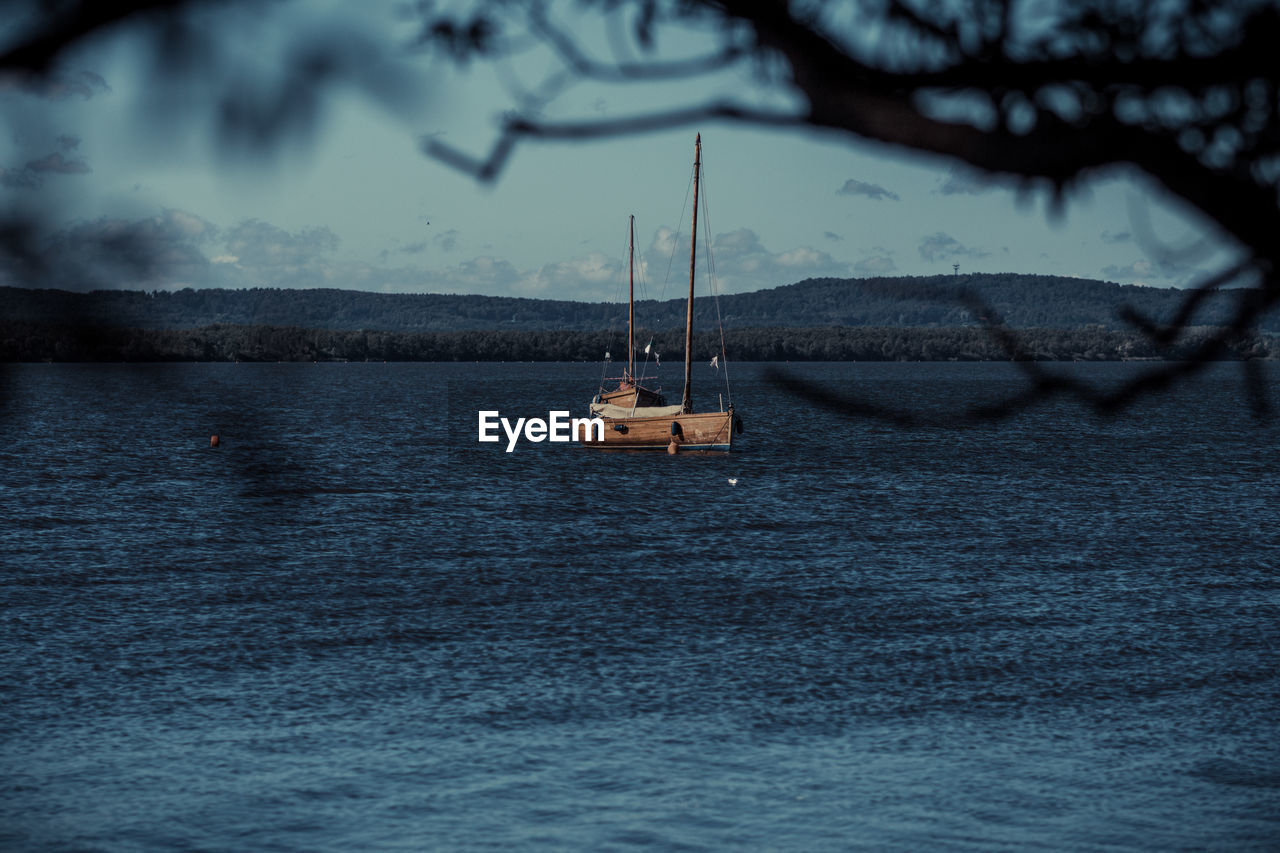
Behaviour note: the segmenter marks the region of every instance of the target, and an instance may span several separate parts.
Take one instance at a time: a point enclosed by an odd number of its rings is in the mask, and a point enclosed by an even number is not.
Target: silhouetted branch
[[[1273,285],[1265,289],[1241,289],[1236,292],[1235,311],[1227,325],[1214,328],[1197,342],[1193,350],[1179,361],[1164,361],[1108,391],[1055,369],[1045,368],[1037,359],[1037,353],[1025,344],[1024,335],[1009,327],[994,308],[964,286],[938,296],[962,304],[978,318],[985,334],[996,343],[1027,381],[1020,390],[995,401],[971,405],[962,411],[934,417],[874,403],[856,394],[838,394],[824,385],[804,379],[785,369],[769,367],[765,377],[778,387],[822,408],[848,416],[874,419],[902,427],[964,425],[1006,419],[1062,396],[1085,404],[1101,415],[1116,414],[1147,394],[1168,388],[1178,380],[1197,374],[1241,342],[1259,315],[1280,301],[1280,289]],[[1266,394],[1265,378],[1257,361],[1245,359],[1241,363],[1251,412],[1259,419],[1269,417],[1272,408]],[[1138,329],[1163,353],[1176,338],[1169,330],[1185,331],[1185,317],[1175,326],[1159,326],[1145,321]],[[1198,302],[1250,268],[1242,263],[1212,277],[1193,290]]]
[[[1194,287],[1189,288],[1176,314],[1168,322],[1161,324],[1143,315],[1128,305],[1120,306],[1119,312],[1122,319],[1142,331],[1158,344],[1172,344],[1191,322],[1196,311],[1205,300],[1255,267],[1253,262],[1244,262],[1232,266],[1212,276]]]
[[[973,307],[984,318],[984,326],[991,335],[1001,341],[1011,358],[1028,379],[1027,389],[1000,402],[969,413],[981,419],[996,418],[1016,413],[1041,400],[1065,394],[1090,406],[1103,415],[1120,411],[1147,393],[1167,388],[1178,379],[1198,373],[1219,357],[1250,330],[1259,315],[1280,299],[1280,289],[1272,285],[1265,289],[1236,290],[1236,311],[1227,325],[1216,328],[1200,341],[1185,360],[1163,364],[1132,379],[1112,391],[1104,391],[1069,377],[1047,372],[1034,362],[1020,359],[1018,334],[1004,325],[993,312],[978,304]],[[1197,304],[1224,282],[1231,281],[1251,266],[1241,263],[1212,277],[1189,292],[1193,295],[1183,303],[1175,323],[1160,327],[1146,320],[1138,327],[1159,350],[1163,350],[1185,329],[1194,307],[1188,309],[1187,304],[1193,297]],[[1252,409],[1256,417],[1265,417],[1269,412],[1259,367],[1243,360]],[[970,294],[967,299],[977,299]]]
[[[1041,10],[1041,21],[1014,20],[1035,13],[1008,0],[971,0],[954,4],[890,2],[860,8],[857,30],[822,5],[775,0],[708,0],[704,2],[586,3],[604,14],[636,8],[650,26],[679,24],[682,18],[721,16],[722,52],[707,55],[737,59],[740,50],[783,63],[786,89],[801,100],[796,112],[785,116],[716,103],[695,103],[653,115],[549,124],[518,115],[505,119],[494,154],[471,172],[491,181],[521,138],[584,139],[661,129],[713,119],[830,129],[856,137],[953,159],[989,175],[1049,183],[1059,204],[1066,186],[1117,165],[1134,165],[1224,229],[1244,250],[1244,259],[1192,288],[1174,316],[1160,323],[1125,306],[1120,312],[1159,349],[1176,343],[1208,296],[1252,274],[1261,284],[1239,292],[1232,321],[1198,343],[1191,356],[1196,363],[1215,357],[1248,333],[1256,318],[1276,301],[1280,222],[1280,72],[1273,53],[1280,38],[1280,10],[1272,3],[1242,1],[1217,4],[1117,4],[1067,0]],[[1001,403],[1011,412],[1035,400],[1069,393],[1102,411],[1116,411],[1133,398],[1197,370],[1192,366],[1164,366],[1115,391],[1104,393],[1038,369],[1022,350],[1018,333],[988,314],[983,326],[1027,375],[1029,395]],[[604,68],[586,56],[564,31],[548,26],[544,3],[508,5],[492,22],[495,29],[525,17],[573,73],[597,79],[627,79],[632,65]],[[933,105],[963,98],[968,109],[942,116]],[[873,411],[854,399],[843,401],[850,415]],[[434,148],[428,152],[458,162],[456,153]],[[788,381],[788,386],[811,397],[818,391]],[[830,395],[820,394],[822,405],[836,405]],[[875,29],[875,42],[860,36]]]
[[[17,43],[0,52],[0,68],[26,75],[42,76],[50,72],[64,53],[87,38],[144,15],[159,13],[173,13],[188,7],[210,2],[210,0],[83,0],[66,4],[49,4],[48,14],[35,19],[33,27],[24,33]]]
[[[1164,19],[1170,13],[1151,10],[1135,17],[1086,3],[1063,5],[1059,27],[1049,35],[1019,43],[1010,32],[1011,2],[974,2],[957,7],[949,20],[934,20],[945,8],[889,3],[883,12],[885,26],[902,25],[919,47],[913,63],[894,68],[857,55],[822,24],[819,10],[778,0],[731,0],[664,7],[668,23],[690,8],[721,15],[725,33],[745,25],[754,35],[754,53],[782,57],[790,73],[789,86],[806,100],[802,123],[960,160],[988,173],[1047,180],[1059,188],[1097,169],[1126,163],[1138,166],[1271,260],[1274,252],[1266,249],[1277,223],[1274,179],[1260,181],[1252,171],[1227,163],[1185,133],[1193,127],[1209,133],[1231,114],[1238,119],[1242,152],[1268,156],[1276,151],[1275,68],[1272,49],[1280,32],[1280,12],[1265,4],[1236,3],[1215,11],[1217,16],[1235,16],[1238,27],[1206,27],[1193,47],[1184,21]],[[563,125],[565,137],[582,139],[726,117],[753,120],[750,114],[726,115],[719,104],[693,105],[656,116]],[[921,99],[925,95],[955,96],[972,95],[1000,118],[997,127],[935,118]],[[545,29],[544,35],[570,67],[586,76],[627,78],[631,65],[610,70],[588,60],[563,32]],[[510,6],[513,15],[527,9],[536,29],[545,18],[543,3]],[[1149,45],[1158,26],[1174,29],[1166,44]],[[737,57],[741,48],[736,40],[710,56]],[[964,38],[962,21],[979,32],[977,39]],[[523,126],[519,120],[505,124],[502,134]],[[1235,113],[1214,104],[1236,104]],[[605,12],[629,4],[605,4]]]
[[[572,72],[584,78],[616,83],[682,79],[697,75],[716,72],[733,65],[751,53],[747,47],[731,43],[706,55],[686,59],[667,61],[634,61],[618,59],[611,63],[593,60],[584,53],[574,39],[552,23],[543,5],[534,3],[530,12],[531,29],[551,46]]]
[[[432,137],[426,137],[421,140],[422,149],[425,153],[481,180],[491,181],[497,178],[517,144],[523,139],[537,139],[551,141],[579,141],[660,131],[673,127],[685,126],[696,119],[712,118],[763,126],[804,126],[804,118],[796,115],[756,109],[732,103],[715,103],[684,109],[614,120],[571,122],[542,122],[518,116],[506,118],[501,132],[487,156],[481,159],[470,156]]]
[[[1280,261],[1280,68],[1273,53],[1280,36],[1280,7],[1261,0],[1179,4],[1118,4],[1101,0],[1063,0],[1045,5],[992,0],[927,3],[887,0],[848,7],[780,0],[587,0],[562,6],[543,0],[482,0],[460,10],[419,3],[421,43],[458,62],[504,59],[535,45],[559,65],[501,121],[489,151],[473,156],[431,138],[421,141],[423,152],[484,181],[494,181],[523,140],[580,141],[661,130],[713,120],[760,126],[819,129],[959,162],[992,177],[1048,186],[1059,204],[1072,184],[1118,166],[1135,166],[1237,240],[1243,260],[1200,283],[1164,323],[1125,307],[1121,313],[1158,349],[1174,346],[1212,293],[1256,275],[1256,286],[1238,292],[1231,320],[1195,344],[1189,365],[1164,365],[1116,391],[1101,392],[1037,367],[1019,335],[991,313],[983,314],[985,331],[1027,375],[1027,393],[1002,402],[1006,413],[1054,396],[1071,395],[1105,412],[1199,369],[1196,365],[1240,343],[1278,298]],[[375,98],[403,104],[413,97],[405,77],[383,67],[392,52],[345,32],[280,50],[282,73],[276,87],[245,85],[237,73],[215,80],[229,54],[212,48],[236,32],[206,32],[190,22],[190,14],[217,15],[225,5],[208,0],[75,0],[43,7],[0,48],[0,71],[31,91],[59,90],[60,62],[85,41],[127,26],[147,35],[161,67],[205,82],[223,139],[263,151],[285,136],[312,133],[320,92],[350,81]],[[579,79],[622,84],[689,79],[689,99],[661,111],[607,119],[541,119],[541,109]],[[12,274],[39,281],[57,258],[39,238],[43,217],[16,212],[0,228],[0,245]],[[790,107],[771,108],[708,97],[695,82],[750,62]],[[557,15],[563,8],[608,19],[613,56],[597,57]],[[100,247],[116,259],[105,268],[150,270],[146,244],[122,235]],[[1244,368],[1253,411],[1267,411],[1255,366]],[[669,55],[657,49],[671,29],[683,32],[682,53]],[[212,47],[207,53],[184,49],[174,33]],[[845,401],[851,415],[871,412],[856,401]],[[688,35],[703,39],[703,47],[688,51]]]

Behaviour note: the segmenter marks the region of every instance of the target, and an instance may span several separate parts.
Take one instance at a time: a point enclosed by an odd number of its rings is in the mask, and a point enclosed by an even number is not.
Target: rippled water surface
[[[606,455],[569,445],[521,444],[514,453],[476,441],[477,409],[527,417],[581,405],[597,388],[597,365],[98,365],[12,365],[0,373],[0,842],[3,850],[756,849],[1280,849],[1280,527],[1277,523],[1280,424],[1255,422],[1228,367],[1106,421],[1063,401],[994,424],[909,428],[817,410],[765,382],[762,366],[735,366],[734,396],[747,428],[731,456]],[[793,365],[798,375],[938,418],[1017,387],[1009,365]],[[1135,365],[1061,367],[1102,385],[1121,380]],[[714,370],[698,367],[701,400],[714,400]]]

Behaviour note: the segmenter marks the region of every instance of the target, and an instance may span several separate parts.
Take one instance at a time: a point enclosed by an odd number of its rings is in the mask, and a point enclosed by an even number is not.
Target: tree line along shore
[[[609,352],[615,360],[625,359],[625,332],[543,331],[506,330],[429,332],[347,331],[284,326],[216,324],[194,329],[148,329],[47,324],[0,321],[0,362],[390,361],[496,361],[599,362]],[[1067,329],[1037,328],[1010,330],[1013,336],[997,335],[980,326],[918,328],[861,326],[796,328],[763,327],[726,330],[723,347],[733,361],[1074,361],[1185,360],[1202,356],[1200,346],[1213,330],[1209,327],[1190,327],[1170,345],[1157,345],[1139,332],[1095,327]],[[1258,333],[1243,336],[1209,354],[1216,360],[1280,359],[1280,336]],[[651,350],[669,362],[683,361],[683,331],[674,329],[637,337],[638,350],[652,341]],[[701,333],[694,336],[694,359],[707,361],[721,350],[719,333]]]
[[[474,295],[395,294],[335,289],[186,289],[174,291],[100,290],[88,292],[0,287],[0,321],[149,329],[200,329],[214,325],[257,325],[350,331],[365,329],[420,333],[486,330],[517,331],[553,330],[583,332],[626,326],[626,304]],[[694,328],[716,328],[720,316],[728,329],[858,327],[950,328],[977,325],[982,313],[1019,329],[1131,328],[1121,309],[1129,309],[1157,324],[1174,322],[1189,291],[1017,273],[976,273],[971,275],[856,279],[811,279],[758,291],[695,299]],[[1190,325],[1224,325],[1233,321],[1243,290],[1200,293]],[[683,328],[688,305],[681,299],[637,301],[636,320],[652,329]],[[1280,309],[1260,315],[1257,326],[1263,332],[1280,333]]]

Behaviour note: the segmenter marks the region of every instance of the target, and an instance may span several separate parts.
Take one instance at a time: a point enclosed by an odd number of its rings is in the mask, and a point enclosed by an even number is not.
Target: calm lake
[[[964,425],[958,412],[1017,390],[1022,377],[1008,364],[857,364],[783,365],[796,376],[925,418],[918,428],[818,409],[768,379],[765,365],[732,365],[733,400],[746,425],[731,455],[604,454],[571,444],[479,444],[477,410],[544,419],[551,409],[582,411],[600,383],[600,366],[565,364],[6,365],[0,372],[0,848],[14,851],[634,849],[715,850],[1278,850],[1280,834],[1280,420],[1253,419],[1237,368],[1227,364],[1105,419],[1062,399],[999,421]],[[1107,387],[1150,365],[1084,364],[1055,368]],[[694,372],[699,408],[718,408],[724,374],[699,363]],[[682,365],[662,367],[665,389],[678,398]],[[1280,367],[1262,374],[1280,406]]]

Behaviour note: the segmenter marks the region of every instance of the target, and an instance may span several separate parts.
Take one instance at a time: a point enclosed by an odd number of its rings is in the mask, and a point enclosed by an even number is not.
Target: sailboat
[[[735,433],[742,433],[742,420],[731,401],[722,411],[695,411],[692,399],[692,326],[694,302],[698,212],[701,165],[701,139],[699,133],[696,140],[693,185],[693,217],[685,340],[684,387],[680,404],[668,406],[660,393],[641,384],[646,377],[637,377],[635,370],[634,319],[634,216],[630,219],[628,261],[630,270],[627,365],[615,389],[599,392],[590,405],[591,414],[604,420],[603,440],[587,440],[584,446],[600,449],[638,450],[666,450],[670,453],[694,451],[730,451]]]

